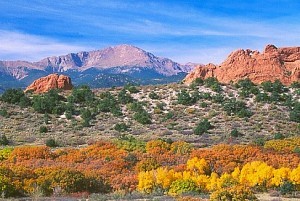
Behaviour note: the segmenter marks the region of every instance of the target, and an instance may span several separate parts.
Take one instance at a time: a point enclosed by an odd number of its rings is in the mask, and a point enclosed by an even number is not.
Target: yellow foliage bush
[[[153,171],[148,171],[144,172],[140,172],[138,175],[138,179],[139,181],[137,189],[142,192],[147,193],[152,193],[155,187],[156,183],[155,178],[153,174]]]
[[[166,189],[168,189],[174,180],[176,179],[174,170],[169,170],[166,168],[161,168],[163,167],[156,169],[156,171],[154,171],[155,176],[157,185],[161,186],[161,188]]]
[[[7,148],[0,149],[0,161],[2,161],[8,159],[10,155],[13,150],[13,148],[11,147],[5,147]]]
[[[171,185],[168,193],[173,196],[180,195],[184,193],[193,192],[199,191],[198,190],[198,188],[195,182],[191,179],[179,179],[175,181],[171,184]]]
[[[188,154],[192,151],[192,147],[191,144],[188,143],[183,141],[177,141],[172,143],[170,148],[171,152],[175,153],[176,154],[182,154],[180,155]]]
[[[193,158],[188,160],[187,163],[187,168],[185,168],[189,171],[191,171],[195,174],[200,174],[198,175],[205,174],[209,174],[210,172],[209,166],[205,159],[200,159],[196,157]]]
[[[248,163],[241,169],[240,178],[240,183],[246,185],[250,187],[252,187],[256,186],[264,188],[272,186],[271,185],[271,180],[273,177],[273,172],[274,168],[270,166],[269,167],[266,163],[259,161],[256,161]]]
[[[170,144],[161,140],[152,140],[148,142],[147,141],[146,148],[146,152],[149,153],[155,152],[159,152],[163,153],[169,151],[170,147]]]
[[[254,201],[258,200],[253,193],[250,188],[240,185],[231,187],[223,188],[222,188],[213,192],[210,197],[210,200],[213,201],[229,201],[227,200],[234,201]]]
[[[265,143],[264,148],[268,149],[272,149],[278,151],[280,151],[293,152],[297,146],[298,147],[300,148],[300,137],[295,137],[291,138],[281,139],[274,140],[270,140]]]
[[[299,166],[291,171],[290,174],[289,178],[291,182],[295,185],[296,185],[297,190],[300,190],[300,163]]]
[[[155,189],[158,188],[171,195],[179,195],[185,192],[193,191],[202,192],[212,192],[212,200],[226,200],[229,196],[233,200],[254,200],[256,199],[250,189],[257,189],[264,190],[275,187],[280,187],[284,182],[289,181],[293,183],[296,187],[300,188],[300,165],[296,168],[292,170],[288,168],[283,167],[276,169],[261,161],[256,161],[245,164],[242,168],[236,167],[232,173],[224,173],[220,176],[214,172],[207,174],[209,166],[205,160],[195,157],[187,161],[185,170],[176,172],[175,170],[165,167],[161,167],[155,170],[148,171],[139,173],[139,182],[138,189],[143,192],[150,193]]]
[[[278,169],[273,170],[273,175],[274,175],[272,179],[271,180],[271,185],[273,186],[277,186],[275,187],[281,186],[284,182],[284,181],[288,180],[291,172],[290,168],[287,168],[283,167]]]
[[[159,164],[158,164],[157,160],[153,158],[146,158],[137,163],[136,168],[137,171],[139,172],[144,171],[148,171],[156,169],[161,165]]]

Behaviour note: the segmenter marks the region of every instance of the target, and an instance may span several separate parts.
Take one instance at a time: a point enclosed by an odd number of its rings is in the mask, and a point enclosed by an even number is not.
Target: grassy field
[[[45,122],[45,115],[37,111],[31,106],[24,107],[0,101],[0,110],[8,111],[6,116],[0,115],[0,133],[5,134],[12,145],[37,144],[44,144],[47,139],[55,139],[60,146],[75,146],[82,145],[100,139],[116,138],[125,135],[132,135],[137,138],[147,140],[162,138],[174,140],[183,140],[200,147],[204,147],[221,143],[246,144],[253,143],[258,140],[262,141],[274,138],[275,134],[281,134],[286,137],[299,135],[300,131],[299,123],[290,120],[291,103],[299,102],[299,89],[288,88],[273,101],[257,101],[257,95],[250,94],[245,97],[243,88],[238,88],[233,85],[222,85],[220,91],[216,92],[206,85],[189,87],[181,84],[164,85],[135,87],[137,91],[132,92],[126,91],[127,95],[133,98],[133,103],[139,103],[149,115],[151,122],[144,124],[134,119],[135,111],[131,110],[132,103],[117,103],[121,113],[120,115],[115,115],[108,110],[103,112],[98,103],[104,93],[109,92],[118,102],[118,95],[123,88],[97,89],[93,90],[95,95],[92,103],[75,103],[71,117],[67,118],[65,113],[47,115],[47,122]],[[240,101],[251,114],[247,117],[225,111],[226,103],[230,100]],[[200,122],[206,118],[210,123],[212,127],[200,135],[195,134],[194,130]],[[92,116],[88,126],[84,126],[80,111],[83,107],[91,110]],[[180,103],[178,96],[184,90],[193,101]],[[265,92],[261,86],[255,87],[262,93],[272,98],[273,92]],[[126,129],[121,131],[114,128],[118,124],[126,124]],[[280,100],[280,96],[289,96],[292,100]],[[65,97],[70,96],[72,92],[65,92],[61,94]],[[46,127],[48,132],[40,132],[40,127]],[[230,133],[234,130],[239,131],[237,135]],[[240,106],[226,104],[232,108]],[[153,99],[150,94],[158,96]],[[63,104],[67,104],[67,100],[64,100]],[[33,95],[28,94],[31,100]]]

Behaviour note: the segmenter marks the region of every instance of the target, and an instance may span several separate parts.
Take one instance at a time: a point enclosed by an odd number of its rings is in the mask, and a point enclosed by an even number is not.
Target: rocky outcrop
[[[188,84],[192,82],[194,79],[199,78],[216,77],[220,82],[224,83],[235,82],[241,79],[250,78],[254,83],[259,84],[264,81],[274,81],[278,78],[283,84],[288,85],[295,81],[300,81],[300,47],[292,47],[278,48],[273,45],[267,45],[263,53],[256,51],[248,50],[238,50],[230,54],[226,60],[219,66],[211,64],[196,67],[192,72],[188,74],[184,80],[184,82]]]
[[[71,78],[67,76],[55,74],[51,74],[47,76],[40,78],[36,80],[30,85],[26,88],[25,92],[32,91],[34,92],[32,93],[43,93],[47,92],[52,89],[59,89],[66,90],[70,90],[74,87],[73,86],[71,82]]]

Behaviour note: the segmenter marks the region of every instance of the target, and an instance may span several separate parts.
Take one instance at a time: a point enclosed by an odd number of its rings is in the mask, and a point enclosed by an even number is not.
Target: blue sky
[[[47,56],[59,55],[74,52],[99,49],[120,44],[131,44],[153,53],[158,56],[171,58],[173,60],[181,63],[192,62],[205,64],[209,62],[218,63],[222,62],[232,50],[243,48],[256,49],[262,51],[265,45],[272,44],[279,46],[300,46],[300,0],[254,0],[248,1],[234,0],[230,1],[204,0],[187,0],[183,1],[175,0],[147,0],[143,1],[123,0],[16,0],[6,1],[2,0],[0,4],[0,60],[25,60],[36,61]]]

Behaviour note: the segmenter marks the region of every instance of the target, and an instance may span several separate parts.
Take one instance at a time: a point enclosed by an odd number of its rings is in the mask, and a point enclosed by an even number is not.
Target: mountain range
[[[21,61],[0,61],[0,91],[12,87],[20,87],[24,88],[34,80],[40,77],[53,73],[58,73],[70,76],[75,85],[87,84],[94,88],[103,87],[120,86],[127,83],[144,84],[153,84],[174,82],[181,81],[187,73],[191,71],[195,65],[191,64],[182,65],[167,58],[158,57],[137,47],[129,45],[117,45],[119,46],[109,47],[102,50],[86,51],[59,56],[54,56],[45,58],[37,62]]]

